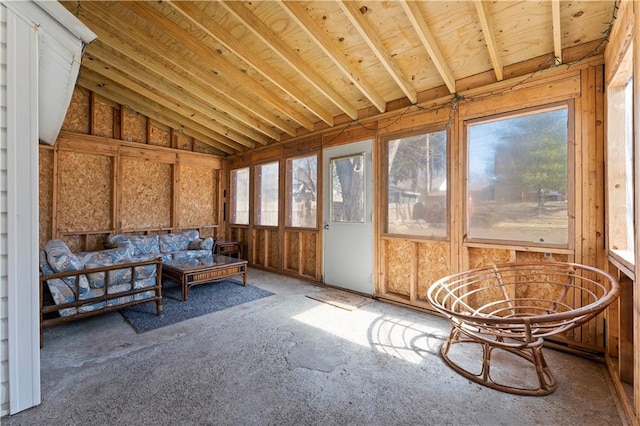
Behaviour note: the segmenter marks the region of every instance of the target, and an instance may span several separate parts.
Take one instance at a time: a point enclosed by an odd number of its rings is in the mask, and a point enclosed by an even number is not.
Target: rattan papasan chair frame
[[[433,307],[451,320],[451,331],[448,339],[441,348],[441,354],[449,366],[470,380],[494,389],[514,394],[536,396],[547,395],[555,391],[557,383],[544,358],[542,351],[544,338],[565,332],[587,322],[599,314],[618,297],[620,290],[617,280],[611,275],[595,267],[565,262],[517,262],[478,268],[443,277],[428,287],[427,298]],[[524,386],[494,381],[491,373],[492,351],[498,348],[519,356],[534,366],[538,384]],[[452,360],[449,353],[453,344],[479,344],[482,348],[483,358],[480,373],[474,373]]]

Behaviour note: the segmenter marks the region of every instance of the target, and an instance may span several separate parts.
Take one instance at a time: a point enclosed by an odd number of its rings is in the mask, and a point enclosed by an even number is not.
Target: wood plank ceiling
[[[532,73],[542,68],[560,66],[601,53],[616,10],[616,1],[378,1],[199,1],[187,2],[168,0],[151,2],[115,1],[60,2],[98,35],[84,56],[78,84],[106,98],[123,105],[212,146],[219,155],[231,155],[334,126],[341,126],[438,97],[461,99],[465,90]]]

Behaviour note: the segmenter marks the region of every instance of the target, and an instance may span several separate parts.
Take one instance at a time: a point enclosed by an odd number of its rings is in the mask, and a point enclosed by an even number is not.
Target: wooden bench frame
[[[44,328],[72,321],[78,319],[85,318],[143,303],[156,302],[157,315],[161,315],[163,311],[162,298],[162,259],[159,257],[151,260],[136,262],[119,263],[108,266],[95,268],[88,268],[76,271],[63,272],[45,275],[40,273],[40,346],[43,347],[43,336]],[[104,292],[101,296],[85,299],[80,299],[79,282],[78,276],[86,274],[104,272],[131,268],[131,279],[129,289],[124,291],[109,293],[109,286],[105,285]],[[48,288],[47,280],[68,277],[76,277],[76,287],[74,291],[75,297],[73,301],[60,304],[45,304],[45,292]],[[135,280],[134,268],[156,264],[156,274],[155,285],[138,289],[134,288]],[[155,296],[106,307],[108,301],[127,296],[134,298],[136,294],[142,293],[154,290]],[[47,314],[54,313],[67,308],[76,308],[76,313],[72,315],[49,318],[45,318]],[[80,312],[81,307],[101,302],[105,302],[105,306],[96,310],[85,312]]]

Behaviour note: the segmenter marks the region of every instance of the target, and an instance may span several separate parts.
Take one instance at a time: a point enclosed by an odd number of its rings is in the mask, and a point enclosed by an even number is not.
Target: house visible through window
[[[310,228],[316,228],[317,224],[317,155],[291,159],[287,160],[287,226],[291,227]]]
[[[468,185],[467,190],[468,239],[498,240],[567,245],[568,238],[568,107],[563,106],[488,120],[479,120],[467,124],[468,145],[467,162]]]
[[[230,218],[230,223],[232,224],[249,225],[249,168],[241,168],[243,169],[231,170],[231,177]]]
[[[387,204],[387,233],[436,237],[447,237],[447,133],[443,130],[415,135],[388,141],[386,150],[388,167],[387,184],[388,189]]]
[[[256,189],[256,203],[257,207],[256,212],[256,224],[264,226],[278,226],[279,179],[279,162],[273,162],[266,164],[260,165],[256,167],[256,178],[257,182]]]

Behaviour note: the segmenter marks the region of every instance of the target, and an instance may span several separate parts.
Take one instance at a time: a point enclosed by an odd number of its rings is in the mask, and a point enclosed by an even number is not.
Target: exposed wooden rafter
[[[478,15],[487,47],[491,60],[497,81],[501,81],[504,79],[504,75],[502,61],[499,54],[492,26],[489,20],[485,2],[482,0],[474,0],[475,7]]]
[[[563,64],[562,53],[562,46],[561,27],[560,4],[560,0],[552,0],[551,4],[552,6],[552,16],[553,36],[554,54],[556,65]]]
[[[326,97],[335,105],[352,118],[357,118],[357,110],[351,105],[310,67],[283,42],[263,23],[253,15],[249,9],[239,2],[220,1],[219,3],[276,54],[286,63]],[[331,126],[333,125],[333,117],[316,103],[300,89],[276,73],[268,75],[283,90],[287,87],[287,92],[304,104],[306,108],[315,113],[318,117]]]
[[[363,95],[367,97],[380,112],[385,112],[386,108],[386,103],[382,97],[376,90],[346,59],[343,55],[333,44],[329,37],[317,27],[315,23],[300,4],[294,2],[278,0],[278,3],[299,26],[322,50],[325,54],[354,85]]]
[[[455,79],[434,38],[419,10],[418,5],[414,2],[401,2],[404,10],[411,23],[439,73],[451,93],[456,93]]]
[[[384,46],[380,38],[376,33],[375,29],[371,26],[363,16],[357,3],[349,1],[339,1],[340,6],[349,19],[351,23],[374,53],[383,66],[387,71],[409,100],[413,103],[417,103],[417,92],[395,62]]]

